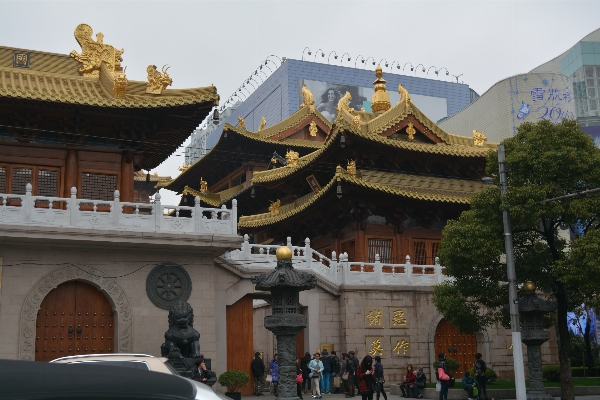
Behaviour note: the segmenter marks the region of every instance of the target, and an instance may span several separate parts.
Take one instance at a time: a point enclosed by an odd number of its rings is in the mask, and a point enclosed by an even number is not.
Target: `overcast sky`
[[[78,23],[88,23],[97,32],[104,33],[104,42],[125,50],[123,57],[128,79],[145,81],[147,65],[169,65],[174,88],[200,87],[214,84],[224,102],[268,55],[300,59],[306,46],[312,50],[311,61],[320,48],[326,53],[325,57],[317,56],[317,62],[327,62],[327,56],[332,50],[338,54],[349,53],[353,60],[342,65],[353,66],[358,55],[400,62],[447,68],[453,76],[463,74],[459,79],[481,94],[498,81],[512,75],[525,72],[559,55],[600,26],[600,1],[385,1],[204,1],[12,1],[0,0],[0,45],[67,54],[80,48],[72,35]],[[152,172],[175,177],[179,172],[176,168],[184,163],[183,156],[173,156]],[[162,189],[163,202],[176,203],[179,198],[172,193]],[[416,76],[435,77],[432,69],[429,75],[420,73]]]

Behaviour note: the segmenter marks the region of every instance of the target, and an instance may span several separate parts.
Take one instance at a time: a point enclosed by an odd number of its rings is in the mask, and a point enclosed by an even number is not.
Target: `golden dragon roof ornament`
[[[238,128],[246,130],[245,121],[241,116],[238,116],[238,122],[237,126]]]
[[[305,84],[303,84],[301,91],[301,93],[303,97],[303,102],[300,106],[301,108],[306,106],[307,107],[311,110],[313,110],[315,102],[314,99],[312,92],[307,88]]]
[[[295,151],[292,150],[288,150],[285,157],[286,158],[287,166],[292,167],[293,167],[297,166],[299,157],[299,153]]]
[[[484,135],[485,131],[482,131],[481,133],[476,130],[473,130],[474,145],[477,146],[483,146],[486,141],[487,141],[487,137]]]
[[[279,198],[277,201],[273,202],[271,202],[271,204],[268,209],[272,217],[273,216],[278,215],[280,212],[279,207],[280,209],[281,201]]]
[[[147,67],[148,81],[146,91],[146,93],[151,94],[161,94],[164,89],[168,86],[172,85],[172,80],[166,71],[170,68],[168,66],[165,70],[166,65],[162,67],[162,72],[158,72],[156,65],[150,65]]]
[[[102,62],[105,62],[107,68],[110,74],[114,76],[115,69],[120,67],[120,63],[123,59],[122,56],[124,49],[118,50],[111,45],[103,43],[103,33],[96,33],[96,42],[92,38],[93,29],[86,24],[80,24],[75,28],[74,35],[82,50],[81,55],[74,50],[69,55],[82,64],[78,72],[86,77],[98,78]]]

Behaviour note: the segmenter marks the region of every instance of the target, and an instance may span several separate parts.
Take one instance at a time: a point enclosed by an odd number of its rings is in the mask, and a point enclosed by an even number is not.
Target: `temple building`
[[[474,130],[472,137],[457,136],[444,131],[417,108],[402,84],[398,88],[399,101],[392,105],[382,70],[377,68],[369,111],[352,109],[349,91],[339,100],[332,124],[315,108],[312,93],[305,87],[301,88],[304,100],[297,111],[282,121],[270,126],[264,117],[258,131],[250,132],[240,116],[237,126],[226,124],[219,140],[209,152],[164,187],[182,194],[181,206],[197,201],[216,207],[229,207],[235,198],[238,205],[238,230],[246,239],[241,248],[217,258],[217,263],[231,270],[274,267],[274,251],[280,244],[293,248],[296,267],[312,270],[318,277],[318,296],[310,291],[300,302],[310,324],[297,338],[298,353],[326,348],[338,351],[355,350],[361,359],[366,353],[388,357],[386,369],[391,375],[405,368],[407,363],[429,367],[440,350],[459,361],[462,372],[472,366],[475,352],[481,352],[500,376],[509,377],[512,369],[510,333],[498,326],[476,334],[463,334],[442,318],[431,303],[432,286],[446,279],[436,257],[445,223],[468,208],[470,196],[484,188],[485,156],[498,144],[488,142],[484,134]],[[254,299],[254,349],[269,354],[276,352],[271,334],[262,327],[263,316],[270,314],[270,305],[256,300],[266,296],[255,291],[246,300]],[[556,360],[556,349],[546,351],[547,358]]]

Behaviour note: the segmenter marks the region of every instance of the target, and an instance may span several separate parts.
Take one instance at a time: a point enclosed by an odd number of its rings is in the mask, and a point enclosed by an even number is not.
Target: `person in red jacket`
[[[372,358],[370,355],[366,355],[363,359],[361,363],[358,367],[356,371],[356,375],[358,380],[359,391],[362,397],[362,400],[373,400],[373,393],[374,375]]]
[[[414,373],[412,365],[409,364],[407,367],[407,371],[404,377],[404,381],[400,387],[402,392],[403,397],[407,398],[411,397],[411,392],[413,397],[417,398],[414,388],[416,377]]]

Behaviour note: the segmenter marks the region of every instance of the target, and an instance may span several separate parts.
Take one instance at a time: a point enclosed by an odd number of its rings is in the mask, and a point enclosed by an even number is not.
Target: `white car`
[[[106,365],[144,370],[174,375],[188,383],[193,384],[196,389],[195,394],[195,399],[200,400],[231,400],[231,399],[213,391],[211,387],[203,383],[180,376],[170,365],[166,363],[167,358],[163,357],[156,357],[149,355],[139,354],[113,353],[111,354],[92,354],[63,357],[50,361],[50,363],[73,364],[87,364]]]

